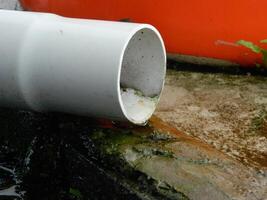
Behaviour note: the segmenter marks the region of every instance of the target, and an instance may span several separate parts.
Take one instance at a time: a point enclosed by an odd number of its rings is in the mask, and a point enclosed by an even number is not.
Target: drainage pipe
[[[163,87],[166,68],[166,55],[164,45],[160,35],[156,29],[150,25],[142,24],[66,18],[54,14],[0,10],[0,106],[27,109],[43,112],[61,112],[95,117],[108,118],[113,120],[128,121],[137,124],[144,124],[151,116],[154,111]]]

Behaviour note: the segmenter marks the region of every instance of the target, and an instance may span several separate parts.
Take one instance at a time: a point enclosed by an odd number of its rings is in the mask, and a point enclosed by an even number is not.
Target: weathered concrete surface
[[[154,116],[146,127],[136,127],[131,125],[58,114],[42,114],[4,110],[0,111],[0,199],[2,191],[8,191],[9,196],[5,199],[130,199],[190,199],[194,200],[217,199],[239,199],[250,200],[259,199],[263,200],[267,198],[267,182],[266,157],[261,157],[259,161],[248,155],[244,158],[253,160],[249,163],[231,153],[231,149],[225,154],[222,149],[205,140],[206,135],[202,132],[206,126],[215,125],[214,129],[208,135],[223,133],[219,137],[209,139],[216,144],[223,136],[228,138],[223,140],[226,145],[230,142],[242,144],[258,137],[262,137],[261,129],[247,129],[242,120],[231,116],[248,110],[241,108],[224,117],[209,121],[214,118],[229,112],[229,108],[223,104],[230,105],[238,99],[228,87],[240,88],[240,82],[245,83],[243,87],[253,87],[249,84],[255,84],[252,91],[264,96],[265,86],[265,77],[252,77],[200,74],[168,71],[167,80],[167,86],[156,114],[171,125]],[[222,129],[223,125],[232,127],[237,123],[240,130],[252,130],[256,133],[251,136],[238,138],[240,132],[227,133],[232,129]],[[224,105],[222,112],[211,113],[208,107],[219,102]],[[195,101],[204,106],[200,111],[190,104],[182,104],[187,100]],[[246,104],[246,98],[241,102],[235,106],[256,105],[255,110],[261,101]],[[207,88],[205,99],[192,95]],[[243,95],[251,94],[253,99],[263,99],[258,95],[253,95],[249,89],[244,89]],[[177,130],[187,127],[185,131],[189,130],[186,134]],[[198,120],[198,116],[204,116],[203,121]],[[237,134],[232,142],[231,134]],[[217,128],[217,120],[222,124]],[[189,135],[191,130],[196,134]],[[205,81],[199,78],[205,76]],[[228,100],[220,98],[227,96]],[[195,129],[189,129],[195,125]],[[255,144],[253,148],[258,148]]]
[[[97,121],[68,116],[54,115],[49,116],[22,112],[2,111],[1,116],[1,133],[1,169],[0,173],[2,180],[0,185],[2,190],[9,190],[9,199],[21,198],[30,199],[143,199],[264,199],[266,184],[266,178],[261,174],[249,169],[207,145],[192,138],[163,123],[158,118],[153,118],[149,127],[129,127],[128,125],[114,124],[110,122]],[[16,184],[16,191],[12,190]],[[73,194],[72,190],[79,191]]]
[[[249,166],[257,168],[260,170],[266,170],[267,164],[267,78],[247,75],[232,75],[203,73],[179,72],[169,69],[168,73],[165,90],[157,111],[156,115],[165,121],[173,125],[178,129],[203,141],[210,144],[225,153]]]
[[[134,129],[126,136],[125,134],[121,135],[117,132],[112,137],[112,133],[98,133],[92,138],[103,141],[103,147],[105,152],[119,156],[125,160],[136,170],[142,172],[152,179],[157,180],[157,188],[169,191],[175,191],[183,194],[190,199],[267,199],[267,180],[266,173],[261,173],[256,170],[250,169],[220,152],[215,150],[210,146],[182,133],[160,121],[159,119],[153,118],[150,123],[151,130]]]

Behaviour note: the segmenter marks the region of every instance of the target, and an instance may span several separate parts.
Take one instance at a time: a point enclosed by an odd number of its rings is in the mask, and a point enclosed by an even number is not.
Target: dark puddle
[[[45,114],[5,109],[1,109],[0,114],[0,166],[14,171],[13,175],[7,170],[0,170],[0,191],[16,185],[16,189],[15,193],[20,196],[15,196],[11,194],[6,196],[0,196],[0,200],[9,199],[27,199],[31,200],[62,199],[66,200],[79,199],[161,199],[188,199],[182,194],[172,191],[167,194],[159,192],[154,180],[128,166],[119,156],[107,155],[101,151],[100,146],[106,143],[104,141],[109,139],[109,135],[113,135],[112,139],[123,139],[124,135],[131,134],[131,131],[140,132],[140,135],[153,133],[150,139],[162,139],[161,136],[156,134],[150,126],[137,128],[131,125],[122,123],[116,124],[107,120],[98,120],[67,115],[55,114]],[[104,139],[98,137],[102,134],[106,135]],[[116,137],[117,132],[121,135]],[[99,132],[98,136],[95,135]]]

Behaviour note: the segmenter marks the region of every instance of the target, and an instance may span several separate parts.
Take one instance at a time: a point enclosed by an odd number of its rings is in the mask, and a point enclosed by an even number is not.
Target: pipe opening
[[[151,116],[155,110],[157,104],[163,87],[166,69],[166,58],[164,45],[159,34],[152,29],[144,28],[135,33],[130,40],[124,53],[122,64],[120,79],[120,91],[122,103],[122,109],[126,117],[132,122],[136,124],[145,124],[146,122]]]

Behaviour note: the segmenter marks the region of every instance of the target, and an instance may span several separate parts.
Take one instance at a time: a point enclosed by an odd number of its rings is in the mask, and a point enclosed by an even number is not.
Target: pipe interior
[[[165,77],[166,66],[165,53],[165,49],[161,39],[159,37],[152,29],[144,28],[135,33],[129,42],[124,53],[121,71],[120,82],[121,97],[122,101],[124,114],[131,121],[138,124],[143,124],[150,118],[154,111],[162,89]]]

